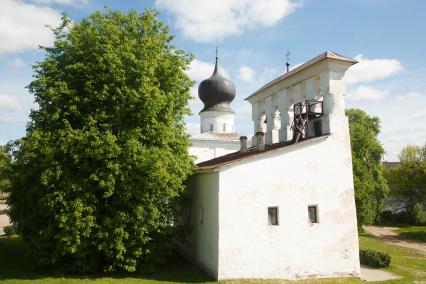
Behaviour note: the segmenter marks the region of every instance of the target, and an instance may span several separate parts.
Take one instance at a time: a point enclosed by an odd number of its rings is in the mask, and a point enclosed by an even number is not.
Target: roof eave
[[[327,51],[312,59],[308,61],[294,69],[282,75],[267,83],[250,95],[244,100],[248,100],[258,94],[262,92],[284,80],[291,77],[296,74],[315,64],[327,59],[336,60],[351,63],[349,64],[353,65],[359,62],[349,57],[343,56],[333,52]]]
[[[296,143],[277,148],[267,151],[261,151],[256,154],[243,157],[222,164],[209,166],[205,166],[204,168],[198,168],[197,166],[196,173],[215,172],[220,171],[225,168],[231,167],[240,162],[249,161],[259,157],[262,157],[263,155],[273,153],[295,147],[301,145],[305,145],[305,144],[327,139],[330,135],[331,134],[325,134],[325,135],[313,138]]]

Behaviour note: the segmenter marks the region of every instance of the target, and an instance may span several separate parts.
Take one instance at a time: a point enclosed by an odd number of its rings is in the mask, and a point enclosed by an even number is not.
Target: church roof
[[[328,134],[320,136],[307,138],[299,140],[299,142],[295,143],[292,141],[286,141],[273,144],[269,145],[265,145],[265,149],[261,151],[257,151],[256,147],[252,147],[248,148],[246,152],[242,152],[238,151],[209,160],[202,162],[197,164],[198,168],[196,169],[202,171],[218,168],[247,159],[253,157],[292,146],[296,147],[307,143],[327,138],[330,135]]]
[[[235,97],[236,93],[236,89],[234,83],[223,76],[218,66],[218,58],[216,55],[216,60],[215,67],[213,73],[210,78],[204,80],[199,84],[198,91],[199,97],[204,104],[204,108],[200,112],[209,111],[220,111],[233,112],[231,108],[230,109],[230,104]]]
[[[220,140],[235,141],[239,141],[239,139],[240,135],[237,133],[222,133],[210,131],[211,132],[205,132],[191,137],[191,140]]]
[[[318,62],[327,58],[332,59],[349,62],[353,64],[357,63],[357,61],[351,58],[344,56],[338,54],[330,51],[327,51],[308,61],[294,69],[282,75],[268,83],[264,85],[248,97],[247,96],[246,100],[265,90],[281,81],[290,77],[295,74],[312,65]]]

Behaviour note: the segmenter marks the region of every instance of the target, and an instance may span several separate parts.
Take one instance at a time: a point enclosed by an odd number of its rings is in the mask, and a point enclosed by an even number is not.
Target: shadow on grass
[[[99,280],[101,283],[103,278],[113,279],[119,282],[131,282],[138,281],[149,283],[161,282],[184,283],[204,283],[212,281],[201,271],[177,254],[173,254],[164,264],[160,266],[158,272],[152,274],[128,273],[77,275],[70,275],[55,273],[44,273],[35,271],[31,268],[31,264],[27,248],[24,242],[17,237],[5,238],[7,237],[0,237],[0,280],[41,280],[48,279],[47,282],[55,283],[55,278],[63,278],[73,280],[69,282],[75,283],[75,280]],[[108,284],[112,281],[108,279]]]
[[[421,242],[425,242],[426,244],[426,231],[414,231],[410,232],[400,232],[400,235],[404,237],[405,238],[412,240]]]

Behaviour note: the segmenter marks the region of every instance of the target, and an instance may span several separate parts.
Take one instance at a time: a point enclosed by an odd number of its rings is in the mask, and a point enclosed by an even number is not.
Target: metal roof
[[[218,67],[217,58],[216,56],[215,68],[211,77],[203,81],[199,85],[198,90],[198,94],[200,98],[204,104],[204,108],[200,112],[209,111],[222,111],[233,112],[230,107],[230,103],[232,102],[235,97],[236,93],[236,89],[234,83],[223,76]]]
[[[235,141],[239,141],[239,139],[240,135],[237,133],[222,133],[210,131],[211,132],[205,132],[191,137],[191,140],[220,140]]]
[[[332,59],[348,62],[352,63],[353,64],[359,62],[351,58],[344,56],[338,54],[330,51],[327,51],[308,61],[294,69],[282,75],[268,83],[264,85],[248,97],[245,99],[247,100],[252,97],[263,91],[276,84],[292,76],[297,73],[314,64],[327,58]]]
[[[265,149],[261,151],[257,151],[256,147],[252,147],[248,148],[246,152],[242,152],[238,151],[209,160],[202,162],[197,164],[199,171],[210,170],[218,168],[247,159],[253,157],[281,149],[291,146],[297,147],[306,143],[323,139],[328,138],[329,134],[324,135],[315,137],[306,138],[299,140],[299,142],[295,143],[292,141],[286,141],[269,145],[265,145]]]

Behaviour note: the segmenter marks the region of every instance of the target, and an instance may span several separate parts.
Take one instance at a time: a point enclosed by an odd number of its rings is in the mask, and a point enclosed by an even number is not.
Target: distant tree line
[[[404,147],[399,155],[399,163],[387,168],[385,172],[390,188],[390,193],[388,198],[389,208],[383,212],[383,219],[393,222],[412,223],[410,224],[422,225],[426,224],[426,142],[424,146],[410,145]]]
[[[10,182],[7,176],[8,168],[9,170],[10,166],[11,159],[7,152],[6,146],[4,145],[0,145],[0,201],[2,201],[6,199],[8,189],[10,186]]]
[[[348,117],[351,141],[353,172],[357,218],[359,228],[365,224],[388,222],[393,223],[426,224],[426,144],[422,146],[410,145],[404,147],[399,155],[400,162],[384,168],[383,161],[383,156],[385,152],[377,137],[380,132],[380,121],[378,117],[370,116],[361,109],[349,109],[345,112]]]
[[[382,162],[383,156],[385,152],[377,137],[380,132],[380,122],[379,118],[370,116],[362,110],[358,109],[349,109],[345,112],[348,117],[351,143],[352,155],[353,173],[355,193],[355,200],[357,211],[358,228],[365,224],[370,224],[377,221],[383,208],[385,198],[388,194],[389,190],[384,174]]]

